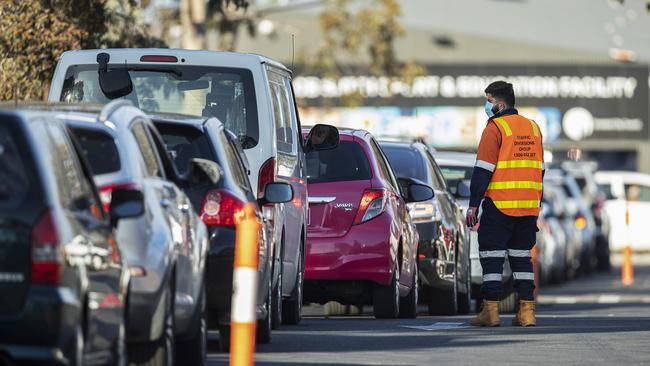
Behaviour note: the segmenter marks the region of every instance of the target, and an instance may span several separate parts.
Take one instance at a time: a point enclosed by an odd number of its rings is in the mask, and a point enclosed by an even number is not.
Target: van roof
[[[118,60],[118,62],[140,63],[140,57],[147,55],[153,55],[176,56],[181,60],[180,64],[194,65],[196,59],[207,60],[214,64],[225,63],[231,65],[250,63],[259,63],[271,65],[291,73],[291,70],[278,61],[256,54],[219,51],[193,50],[174,48],[112,48],[107,49],[99,49],[77,50],[67,51],[62,54],[60,61],[64,61],[75,65],[75,59],[79,60],[83,60],[82,64],[92,63],[96,63],[96,55],[101,52],[105,52],[114,55],[120,55],[123,59]],[[114,59],[110,63],[116,63]]]

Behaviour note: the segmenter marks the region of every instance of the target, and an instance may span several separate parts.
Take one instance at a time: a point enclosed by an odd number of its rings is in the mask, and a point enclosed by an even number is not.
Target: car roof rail
[[[118,109],[122,107],[129,106],[134,106],[133,102],[129,100],[125,99],[118,99],[110,102],[103,107],[100,113],[99,117],[99,121],[102,123],[106,122],[112,113],[113,113]]]

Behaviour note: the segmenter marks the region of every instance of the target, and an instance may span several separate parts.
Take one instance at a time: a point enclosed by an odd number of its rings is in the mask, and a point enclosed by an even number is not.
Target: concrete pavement
[[[422,316],[416,319],[377,320],[369,316],[325,318],[321,316],[307,316],[299,326],[286,326],[274,332],[271,344],[258,346],[256,360],[259,365],[415,365],[447,364],[472,365],[570,364],[577,365],[650,364],[650,259],[646,256],[636,259],[636,283],[629,287],[621,286],[619,268],[607,274],[602,273],[580,278],[566,285],[541,288],[538,307],[538,326],[534,328],[518,328],[509,326],[513,315],[502,315],[502,328],[475,328],[466,326],[471,316],[439,317]],[[211,352],[208,359],[211,365],[227,364],[228,355]],[[434,330],[413,329],[404,326],[427,327]]]

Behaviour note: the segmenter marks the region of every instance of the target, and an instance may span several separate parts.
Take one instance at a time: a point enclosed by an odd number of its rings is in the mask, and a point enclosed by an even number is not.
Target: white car
[[[273,224],[274,273],[280,273],[280,279],[274,286],[281,286],[284,301],[274,301],[273,314],[282,314],[282,323],[297,324],[301,318],[303,273],[308,207],[305,161],[300,123],[291,82],[291,72],[280,63],[258,55],[237,53],[172,49],[134,49],[69,50],[60,57],[52,82],[49,97],[50,101],[85,103],[104,103],[117,98],[129,99],[138,107],[147,112],[164,112],[206,117],[217,117],[239,140],[250,164],[249,179],[252,188],[261,199],[266,183],[277,182],[289,183],[293,187],[294,198],[291,202],[265,206],[264,213]],[[274,319],[274,324],[279,323],[280,319]]]
[[[605,204],[605,210],[611,226],[609,240],[611,250],[622,250],[625,246],[630,246],[634,249],[650,249],[650,238],[647,234],[647,219],[650,215],[650,175],[636,172],[612,171],[602,171],[595,174],[596,181],[607,197]],[[629,225],[626,224],[626,211],[629,211]]]

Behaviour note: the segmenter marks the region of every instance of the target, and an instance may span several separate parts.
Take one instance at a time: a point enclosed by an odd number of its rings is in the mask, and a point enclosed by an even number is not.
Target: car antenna
[[[292,33],[292,59],[291,68],[291,72],[294,72],[294,68],[295,50],[295,34]]]

